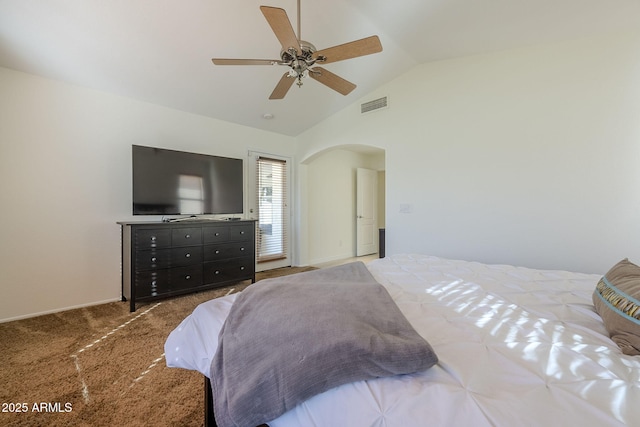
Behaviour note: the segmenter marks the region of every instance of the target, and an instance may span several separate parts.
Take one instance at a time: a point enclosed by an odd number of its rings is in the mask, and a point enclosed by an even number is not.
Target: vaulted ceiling
[[[600,33],[640,28],[640,0],[301,0],[301,38],[321,49],[373,35],[379,36],[384,50],[380,53],[325,65],[326,69],[356,84],[358,88],[345,97],[307,77],[300,89],[294,85],[283,100],[268,100],[269,96],[285,70],[282,66],[214,66],[211,57],[265,59],[279,59],[281,46],[258,7],[263,4],[285,9],[297,32],[297,0],[0,0],[0,66],[96,89],[264,130],[295,136],[419,63],[590,36]],[[262,118],[266,112],[274,117],[269,120]]]

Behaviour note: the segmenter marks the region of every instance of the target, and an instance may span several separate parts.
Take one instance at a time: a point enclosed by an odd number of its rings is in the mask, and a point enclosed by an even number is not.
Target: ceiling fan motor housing
[[[300,76],[310,67],[314,65],[316,61],[322,61],[323,57],[313,58],[313,55],[317,50],[314,45],[306,41],[299,40],[301,51],[300,55],[295,48],[291,47],[287,50],[281,50],[281,56],[282,62],[290,66],[295,73]]]

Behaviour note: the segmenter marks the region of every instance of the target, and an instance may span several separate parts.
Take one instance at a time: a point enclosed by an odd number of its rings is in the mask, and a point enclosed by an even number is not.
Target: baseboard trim
[[[49,310],[41,312],[27,314],[14,317],[0,319],[0,323],[4,323],[36,317],[44,315],[53,314],[75,309],[83,308],[93,306],[120,301],[121,301],[121,298],[111,299],[73,306],[66,307],[62,308]]]

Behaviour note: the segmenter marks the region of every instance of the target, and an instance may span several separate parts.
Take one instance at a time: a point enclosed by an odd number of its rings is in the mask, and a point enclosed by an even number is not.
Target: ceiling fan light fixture
[[[300,32],[300,0],[298,0],[298,34],[295,33],[285,10],[281,8],[260,5],[260,9],[281,45],[280,60],[212,58],[214,65],[271,65],[275,64],[290,67],[282,76],[268,99],[283,99],[289,89],[295,81],[299,87],[303,85],[302,78],[309,77],[343,95],[347,95],[355,89],[356,85],[316,65],[316,63],[327,64],[371,54],[381,52],[382,46],[378,36],[372,36],[320,50],[310,43],[301,39]]]

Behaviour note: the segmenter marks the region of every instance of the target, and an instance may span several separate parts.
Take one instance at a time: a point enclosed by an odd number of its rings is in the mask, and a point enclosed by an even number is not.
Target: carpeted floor
[[[150,303],[139,303],[135,313],[129,313],[129,303],[117,302],[0,324],[0,426],[203,426],[203,376],[196,372],[166,367],[163,348],[166,337],[198,304],[245,288],[250,282],[246,281],[233,286]],[[257,280],[309,270],[313,268],[285,268],[257,274]]]

